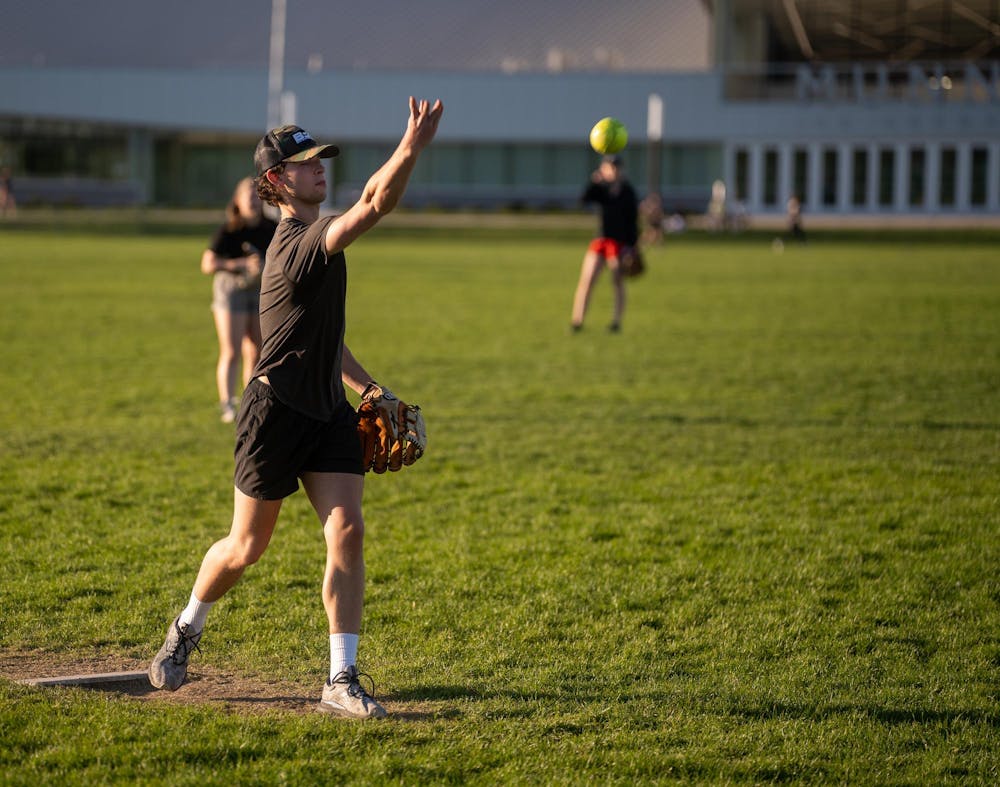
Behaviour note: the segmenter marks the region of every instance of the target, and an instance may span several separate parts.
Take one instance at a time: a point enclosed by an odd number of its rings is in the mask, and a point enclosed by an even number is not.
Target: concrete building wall
[[[650,74],[505,74],[363,72],[286,74],[285,89],[294,99],[294,120],[319,138],[336,140],[345,150],[332,178],[342,199],[348,199],[391,148],[405,125],[407,95],[441,98],[447,107],[437,142],[415,177],[415,196],[476,205],[522,200],[530,204],[571,205],[596,158],[587,145],[589,127],[604,114],[620,118],[631,131],[626,161],[638,186],[659,187],[692,205],[707,201],[712,182],[720,178],[730,184],[729,194],[751,213],[779,213],[797,183],[806,185],[805,206],[811,213],[997,211],[1000,129],[998,73],[981,70],[948,93],[920,88],[920,79],[933,80],[937,72],[930,66],[905,75],[913,89],[879,92],[879,70],[863,75],[852,90],[843,70],[830,76],[818,71],[798,72],[779,84],[757,71],[749,99],[731,89],[730,72]],[[130,183],[138,201],[176,201],[180,195],[226,196],[266,123],[267,81],[264,72],[77,70],[0,68],[0,158],[30,145],[33,134],[55,139],[88,133],[121,136],[125,170],[104,179]],[[646,134],[649,95],[658,94],[664,102],[664,155],[653,156]],[[696,161],[700,170],[679,176],[685,161]],[[647,163],[657,157],[662,163],[658,172],[648,172]],[[880,197],[889,179],[893,198]],[[197,181],[207,172],[213,187]]]

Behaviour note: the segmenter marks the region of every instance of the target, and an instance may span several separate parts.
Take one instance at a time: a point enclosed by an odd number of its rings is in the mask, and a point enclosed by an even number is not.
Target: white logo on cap
[[[294,141],[298,144],[302,144],[306,142],[312,142],[314,141],[311,136],[307,133],[303,131],[298,131],[293,133],[293,137]]]

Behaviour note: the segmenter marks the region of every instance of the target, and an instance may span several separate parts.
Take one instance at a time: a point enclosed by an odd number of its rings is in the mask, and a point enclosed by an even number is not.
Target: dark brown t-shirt
[[[310,224],[291,218],[282,219],[267,251],[260,296],[260,319],[263,339],[260,359],[253,376],[266,375],[277,397],[292,409],[319,421],[329,421],[337,405],[347,401],[342,381],[342,356],[345,325],[346,261],[343,252],[328,257],[325,248],[325,234],[334,217],[330,216]]]

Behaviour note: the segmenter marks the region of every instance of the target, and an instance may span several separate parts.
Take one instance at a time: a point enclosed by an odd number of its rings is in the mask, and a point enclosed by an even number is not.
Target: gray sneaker
[[[355,666],[350,666],[345,670],[339,673],[325,684],[321,700],[318,707],[320,711],[344,717],[357,718],[381,718],[387,715],[386,710],[371,696],[374,692],[374,684],[370,676],[358,672]],[[371,694],[365,691],[359,682],[362,677],[367,678],[371,685]]]
[[[179,624],[179,615],[172,623],[168,631],[165,642],[151,663],[148,674],[151,683],[156,689],[165,688],[173,692],[183,684],[186,676],[188,658],[192,651],[201,649],[197,647],[203,633],[189,634],[189,624]]]
[[[233,423],[236,419],[237,410],[236,407],[236,401],[233,399],[220,403],[220,420],[224,423]]]

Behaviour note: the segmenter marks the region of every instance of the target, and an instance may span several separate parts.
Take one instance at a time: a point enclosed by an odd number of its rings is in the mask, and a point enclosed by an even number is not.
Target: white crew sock
[[[180,624],[187,623],[191,631],[196,633],[201,632],[204,628],[208,612],[213,606],[215,602],[203,602],[198,599],[192,591],[187,607],[180,614]]]
[[[330,670],[330,677],[331,681],[341,672],[350,666],[356,665],[359,635],[347,633],[330,634],[331,663]]]

